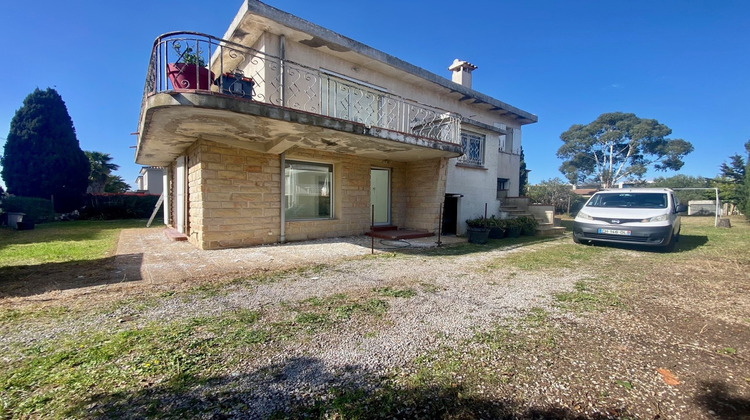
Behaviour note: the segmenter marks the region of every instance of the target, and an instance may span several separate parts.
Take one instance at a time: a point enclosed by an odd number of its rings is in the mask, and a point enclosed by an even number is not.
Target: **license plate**
[[[623,235],[627,236],[631,235],[631,231],[629,230],[610,229],[600,228],[599,230],[598,228],[598,233],[602,234]]]

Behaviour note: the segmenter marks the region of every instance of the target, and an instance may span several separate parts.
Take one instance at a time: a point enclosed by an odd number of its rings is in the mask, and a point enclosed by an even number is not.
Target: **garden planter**
[[[521,228],[519,227],[517,227],[513,226],[515,227],[510,227],[508,231],[508,236],[512,238],[518,238],[521,234]]]
[[[219,86],[220,91],[225,94],[242,97],[242,98],[251,99],[254,93],[253,89],[254,87],[254,79],[245,77],[240,73],[226,73],[221,75],[216,79],[215,84]]]
[[[7,215],[8,219],[7,220],[8,226],[13,229],[18,229],[18,222],[22,222],[23,218],[25,215],[25,213],[17,212],[8,212]]]
[[[210,87],[214,80],[214,74],[206,68],[196,64],[176,63],[167,64],[167,73],[169,78],[172,83],[174,90],[210,90]]]
[[[492,239],[500,239],[506,236],[506,231],[504,228],[496,227],[492,227],[491,229],[490,227],[489,238]]]
[[[17,222],[17,230],[33,230],[35,226],[35,223],[30,221],[26,222]]]
[[[467,231],[468,242],[478,244],[486,244],[488,240],[490,229],[484,228],[468,228]]]

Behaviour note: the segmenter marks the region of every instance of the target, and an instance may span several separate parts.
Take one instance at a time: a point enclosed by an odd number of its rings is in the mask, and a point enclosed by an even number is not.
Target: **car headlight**
[[[593,220],[594,218],[586,213],[582,211],[579,211],[576,217],[579,218],[587,220]]]
[[[657,222],[664,221],[668,220],[668,215],[666,214],[661,214],[661,215],[649,218],[644,219],[640,222],[646,223],[647,222]]]

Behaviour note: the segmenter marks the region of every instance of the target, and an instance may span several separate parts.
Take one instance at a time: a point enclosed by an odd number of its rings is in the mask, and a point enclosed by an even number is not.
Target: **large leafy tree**
[[[586,125],[576,124],[560,135],[564,143],[557,152],[557,156],[564,161],[559,170],[573,183],[596,182],[608,189],[623,180],[640,180],[650,167],[658,171],[679,170],[683,165],[682,157],[693,151],[693,145],[686,140],[666,138],[673,132],[670,128],[654,119],[642,119],[631,113],[614,112],[602,114],[596,120]]]
[[[21,196],[48,198],[54,195],[59,212],[74,209],[87,187],[89,171],[89,161],[80,147],[71,117],[63,100],[56,90],[49,88],[44,91],[37,89],[25,98],[23,105],[13,117],[2,157],[2,175],[9,193]]]
[[[528,185],[528,196],[534,203],[554,206],[555,213],[563,213],[567,212],[569,206],[577,201],[578,197],[575,193],[571,185],[558,178],[545,180],[535,185]]]
[[[88,181],[88,192],[96,194],[105,192],[106,187],[111,177],[112,177],[111,172],[119,169],[119,165],[112,163],[113,158],[109,154],[95,151],[87,151],[85,152],[90,164],[90,171]]]

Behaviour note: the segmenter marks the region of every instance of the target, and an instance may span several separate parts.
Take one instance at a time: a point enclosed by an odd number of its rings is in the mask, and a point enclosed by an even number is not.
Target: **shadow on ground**
[[[430,248],[412,248],[406,247],[399,249],[394,249],[390,251],[429,256],[457,256],[485,252],[497,249],[508,249],[508,250],[540,243],[559,240],[559,236],[552,237],[544,236],[523,236],[516,238],[489,239],[486,244],[461,243],[453,244]]]
[[[708,237],[704,235],[687,235],[681,234],[678,242],[676,243],[675,248],[672,252],[686,252],[694,250],[708,243]],[[648,252],[664,252],[664,249],[660,247],[646,246],[635,244],[629,244],[602,242],[594,242],[589,245],[600,246],[604,246],[621,249]]]
[[[599,408],[600,415],[590,416],[558,406],[544,407],[531,406],[527,401],[511,399],[498,400],[470,395],[459,385],[438,386],[428,385],[411,387],[391,386],[378,387],[371,385],[383,382],[382,378],[367,372],[360,366],[351,366],[339,372],[332,372],[315,357],[291,358],[283,363],[262,368],[248,374],[224,376],[203,379],[187,374],[179,375],[164,383],[156,385],[145,384],[143,389],[132,392],[119,392],[93,395],[67,411],[65,415],[77,418],[188,418],[361,418],[420,418],[427,419],[442,418],[465,419],[484,418],[507,419],[594,419],[628,416],[627,412],[618,408]]]
[[[750,399],[741,397],[734,395],[732,391],[726,384],[719,382],[701,382],[699,388],[703,393],[696,397],[696,402],[707,411],[712,411],[717,418],[725,420],[746,420],[750,419]]]
[[[140,270],[143,260],[143,254],[127,254],[87,261],[77,261],[20,266],[10,266],[0,268],[0,298],[17,297],[28,297],[54,291],[121,283],[142,280]]]

